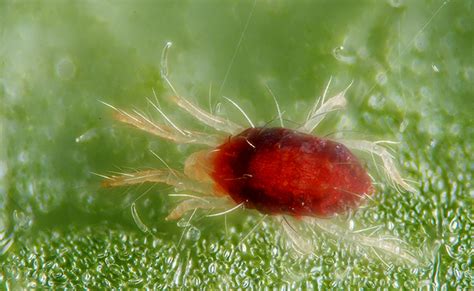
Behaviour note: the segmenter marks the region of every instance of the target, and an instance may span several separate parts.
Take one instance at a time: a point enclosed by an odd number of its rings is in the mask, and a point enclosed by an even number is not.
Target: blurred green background
[[[390,288],[445,287],[472,288],[472,237],[473,174],[474,52],[473,2],[460,0],[318,1],[26,1],[0,0],[0,288],[51,287],[103,288],[108,287],[268,287],[311,288],[386,287]],[[171,93],[160,79],[160,53],[167,40],[174,43],[169,56],[170,76],[179,92],[199,104],[244,125],[245,119],[221,97],[231,97],[260,125],[276,117],[272,99],[264,85],[270,86],[278,99],[289,126],[296,126],[332,75],[331,95],[355,81],[348,93],[348,108],[340,119],[335,115],[321,126],[320,135],[340,131],[353,138],[399,140],[397,159],[406,178],[416,181],[417,193],[399,193],[384,185],[367,208],[353,216],[357,228],[381,225],[384,231],[405,240],[412,248],[425,249],[427,264],[413,266],[386,259],[383,263],[373,252],[356,251],[354,246],[323,240],[316,256],[298,257],[286,246],[279,227],[267,219],[245,242],[238,243],[260,219],[258,212],[241,210],[224,217],[206,218],[201,214],[185,228],[186,223],[164,222],[164,218],[179,199],[166,196],[174,190],[161,184],[118,189],[99,189],[100,178],[90,174],[163,166],[148,150],[156,151],[172,168],[182,169],[185,157],[201,147],[176,145],[113,122],[110,112],[98,99],[126,109],[136,108],[152,112],[146,100],[155,89],[163,109],[183,127],[211,132],[165,100]],[[147,231],[143,232],[134,221],[129,207],[134,202]]]

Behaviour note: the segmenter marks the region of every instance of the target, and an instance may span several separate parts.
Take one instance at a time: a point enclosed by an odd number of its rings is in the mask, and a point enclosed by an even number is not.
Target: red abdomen
[[[358,206],[361,199],[365,194],[369,195],[373,193],[371,179],[356,157],[342,144],[326,139],[283,128],[250,128],[237,135],[232,137],[225,143],[218,147],[214,157],[211,175],[219,188],[230,195],[236,203],[244,203],[246,207],[256,209],[264,213],[273,214],[288,214],[296,216],[330,216]]]

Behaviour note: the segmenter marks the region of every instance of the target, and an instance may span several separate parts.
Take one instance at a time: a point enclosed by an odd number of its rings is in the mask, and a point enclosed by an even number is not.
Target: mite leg
[[[102,187],[112,187],[125,186],[146,183],[144,182],[161,183],[176,187],[179,191],[186,190],[206,194],[212,193],[212,188],[208,185],[196,183],[185,176],[173,170],[144,170],[131,173],[125,173],[120,175],[106,176],[102,176],[106,178],[102,183]]]
[[[226,198],[204,197],[196,197],[194,198],[186,199],[178,204],[170,213],[166,218],[166,220],[175,220],[181,218],[186,212],[197,209],[215,209],[222,210],[228,208],[233,204]],[[229,210],[224,211],[223,215],[234,210],[235,206]],[[212,214],[208,216],[218,216]],[[238,205],[239,207],[242,205]]]
[[[278,218],[278,222],[279,221],[286,235],[292,244],[293,248],[298,252],[304,254],[309,254],[313,252],[313,248],[311,243],[309,240],[305,240],[304,237],[298,229],[295,224],[290,221],[288,217],[283,216]]]
[[[280,125],[283,129],[284,127],[284,125],[282,116],[282,112],[281,112],[279,104],[275,95],[271,89],[266,83],[265,85],[266,87],[269,92],[269,93],[273,99],[276,106],[278,117],[278,118],[280,122]]]
[[[166,218],[166,220],[176,220],[182,217],[186,212],[197,209],[209,209],[214,207],[211,204],[208,200],[200,199],[188,199],[179,203],[169,214]]]
[[[415,192],[416,190],[403,179],[397,169],[394,162],[394,158],[386,149],[375,142],[366,141],[362,140],[345,140],[340,141],[345,145],[350,148],[367,152],[373,154],[377,156],[382,160],[383,164],[383,168],[385,173],[391,181],[400,186],[404,189],[410,192]]]
[[[181,108],[187,112],[201,122],[219,131],[223,131],[232,135],[242,131],[244,129],[242,127],[230,121],[220,117],[212,114],[204,110],[198,106],[192,103],[185,98],[180,95],[172,84],[168,76],[168,68],[167,59],[169,50],[172,44],[171,42],[168,42],[163,49],[161,59],[161,73],[162,77],[175,95],[170,99]]]
[[[192,103],[183,97],[182,97],[176,92],[167,78],[166,77],[167,82],[174,92],[175,95],[171,97],[172,101],[195,118],[201,122],[219,131],[225,132],[234,135],[242,131],[243,127],[221,117],[211,114],[203,109]]]
[[[324,118],[328,113],[344,108],[346,104],[345,94],[352,84],[352,83],[344,90],[336,95],[330,98],[326,102],[324,99],[332,79],[330,79],[323,95],[321,99],[321,103],[319,106],[319,100],[313,107],[308,114],[305,124],[297,130],[307,133],[311,133],[318,125]]]
[[[217,136],[207,134],[198,132],[179,129],[175,124],[171,122],[172,126],[165,125],[154,122],[143,114],[137,111],[133,113],[129,113],[104,102],[101,102],[115,111],[115,118],[120,121],[157,136],[179,143],[186,144],[186,143],[207,145],[213,147],[219,144],[222,138]],[[169,120],[161,111],[159,112],[165,116],[167,120]]]
[[[318,228],[334,237],[342,239],[348,242],[362,245],[373,249],[382,251],[387,254],[408,262],[415,264],[419,264],[419,260],[409,250],[405,248],[406,243],[398,239],[392,237],[386,236],[371,237],[362,235],[353,231],[348,230],[342,227],[332,220],[327,219],[305,218],[305,222]]]

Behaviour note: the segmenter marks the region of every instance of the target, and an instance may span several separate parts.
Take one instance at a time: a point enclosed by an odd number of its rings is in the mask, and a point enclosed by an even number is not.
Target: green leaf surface
[[[414,289],[422,286],[472,288],[472,226],[473,188],[474,38],[472,1],[281,1],[4,1],[0,3],[0,288],[47,287],[101,288],[116,287],[260,288],[264,286],[316,288],[381,287]],[[181,169],[187,156],[203,147],[176,145],[117,123],[100,100],[121,108],[154,112],[145,100],[155,92],[164,111],[182,127],[213,132],[173,106],[167,97],[173,95],[160,78],[160,52],[167,41],[174,42],[169,57],[170,77],[179,93],[205,108],[213,107],[218,114],[245,125],[243,116],[221,97],[226,96],[237,102],[255,122],[262,125],[276,118],[274,103],[265,86],[269,86],[278,98],[287,126],[297,127],[333,75],[330,96],[354,82],[347,94],[348,108],[341,114],[334,114],[317,129],[320,136],[336,132],[349,138],[399,141],[394,153],[405,178],[415,181],[416,193],[397,193],[373,168],[371,173],[381,182],[373,201],[350,218],[357,228],[381,226],[382,231],[407,242],[411,249],[424,250],[423,264],[411,265],[329,238],[322,239],[313,256],[297,256],[288,245],[277,222],[269,218],[252,230],[262,216],[254,210],[239,210],[228,215],[209,218],[198,212],[192,221],[168,222],[163,220],[179,199],[167,196],[175,190],[162,184],[116,189],[100,189],[100,178],[90,173],[164,167],[149,151],[157,152],[172,168]],[[137,226],[130,211],[133,201],[143,226]]]

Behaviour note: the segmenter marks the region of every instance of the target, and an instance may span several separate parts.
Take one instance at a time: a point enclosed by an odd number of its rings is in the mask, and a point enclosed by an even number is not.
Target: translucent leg
[[[327,233],[337,238],[353,243],[378,250],[402,260],[415,264],[419,264],[418,260],[411,252],[406,249],[406,243],[396,238],[385,236],[381,236],[375,237],[367,236],[345,229],[336,223],[329,219],[305,218],[305,222],[309,224],[317,227]]]
[[[172,170],[146,170],[130,173],[124,173],[120,175],[108,176],[102,176],[106,179],[102,181],[102,186],[107,187],[115,187],[132,185],[146,183],[144,182],[162,183],[176,187],[179,191],[185,190],[192,191],[204,194],[209,194],[213,192],[210,185],[197,183],[189,179],[184,175]]]
[[[217,130],[229,133],[233,135],[238,133],[242,131],[244,128],[232,122],[218,116],[216,116],[204,110],[198,106],[192,103],[185,98],[180,95],[172,84],[168,76],[168,66],[167,61],[169,50],[173,43],[167,42],[162,52],[161,61],[161,73],[163,78],[170,88],[174,94],[171,100],[187,112],[198,120],[207,125]]]
[[[397,169],[394,162],[394,158],[386,149],[375,142],[366,141],[362,140],[342,140],[341,142],[345,145],[350,148],[368,152],[377,156],[382,160],[383,164],[383,168],[385,173],[391,181],[400,186],[404,189],[410,192],[415,192],[416,190],[403,179]]]
[[[115,118],[122,122],[133,126],[139,129],[163,138],[179,143],[186,144],[186,143],[207,145],[213,147],[219,144],[222,140],[222,138],[217,136],[193,131],[182,130],[172,123],[172,126],[163,125],[152,121],[138,111],[134,111],[134,113],[129,113],[104,102],[101,102],[114,110],[116,114]]]
[[[295,224],[290,221],[288,217],[283,216],[278,219],[285,233],[292,244],[293,248],[298,252],[302,254],[309,254],[313,252],[313,248],[311,242],[305,239],[304,236],[299,231]]]
[[[240,132],[244,129],[243,127],[223,118],[209,113],[186,99],[182,97],[176,92],[173,93],[176,95],[171,97],[171,100],[191,115],[201,122],[219,131],[225,132],[234,135]],[[166,77],[165,81],[166,80],[171,88],[174,89]]]
[[[299,131],[309,133],[313,132],[318,125],[325,117],[328,113],[344,108],[346,104],[345,94],[352,84],[352,83],[343,91],[327,100],[328,101],[324,101],[331,79],[330,80],[321,99],[321,103],[319,106],[319,100],[315,104],[312,109],[309,113],[306,121],[303,126],[299,127]]]
[[[203,197],[192,197],[194,198],[187,199],[179,203],[170,213],[166,218],[166,220],[175,220],[181,218],[186,212],[191,211],[197,209],[226,209],[233,205],[228,198]],[[235,206],[229,210],[227,210],[221,215],[224,215],[234,210]],[[216,215],[207,215],[210,216],[218,216]]]
[[[180,218],[187,212],[196,209],[209,209],[213,207],[210,203],[209,201],[202,199],[188,199],[179,203],[169,214],[166,218],[166,220],[176,220]]]

